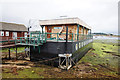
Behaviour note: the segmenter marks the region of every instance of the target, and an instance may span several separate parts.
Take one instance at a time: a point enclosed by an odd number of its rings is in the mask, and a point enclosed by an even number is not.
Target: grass
[[[86,56],[82,58],[79,62],[79,63],[86,62],[91,64],[95,66],[97,65],[101,65],[106,66],[111,69],[114,69],[117,73],[118,69],[118,59],[119,57],[114,55],[110,53],[106,53],[103,51],[114,52],[114,54],[118,55],[118,47],[117,43],[112,42],[114,43],[109,42],[111,43],[105,41],[108,41],[106,40],[101,40],[103,41],[97,40],[96,39],[93,43],[93,50],[89,53],[85,55]]]
[[[0,52],[4,53],[8,52],[9,49],[7,48],[0,50]],[[25,50],[24,47],[18,47],[17,50],[19,52]],[[15,53],[15,48],[12,48],[10,49],[12,53]]]
[[[31,67],[33,68],[19,70],[17,71],[18,75],[16,75],[12,73],[11,74],[11,70],[7,68],[5,69],[4,70],[2,77],[5,78],[45,78],[43,76],[39,75],[39,73],[44,71],[44,69],[37,67],[39,68],[35,67]]]

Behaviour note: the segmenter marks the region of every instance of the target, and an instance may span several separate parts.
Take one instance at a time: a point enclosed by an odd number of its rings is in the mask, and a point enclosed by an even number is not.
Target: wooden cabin
[[[68,39],[71,40],[72,38],[72,33],[74,35],[73,38],[74,41],[76,37],[77,38],[77,34],[78,35],[80,36],[81,35],[86,35],[90,34],[91,30],[91,27],[89,26],[84,22],[78,18],[77,17],[75,18],[68,18],[60,19],[46,20],[40,20],[40,25],[45,27],[45,32],[48,33],[56,33],[60,34],[58,35],[60,39],[66,40],[65,34],[66,32],[66,25],[68,28],[68,33],[71,33],[69,34],[68,35]],[[47,38],[57,38],[57,35],[55,34],[47,34]],[[76,36],[75,35],[76,33]]]
[[[4,22],[0,22],[0,41],[4,41],[13,40],[16,38],[14,37],[27,37],[27,29],[25,25],[21,24],[10,23]]]

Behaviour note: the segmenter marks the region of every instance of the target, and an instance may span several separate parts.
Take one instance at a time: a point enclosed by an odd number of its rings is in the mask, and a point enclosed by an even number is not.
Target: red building
[[[4,22],[0,22],[0,41],[4,41],[11,40],[15,39],[15,37],[27,37],[27,30],[26,26],[22,24],[8,23]]]

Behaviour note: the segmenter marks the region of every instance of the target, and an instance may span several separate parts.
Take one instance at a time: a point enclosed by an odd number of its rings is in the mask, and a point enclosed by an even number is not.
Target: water
[[[97,39],[98,42],[101,41],[99,42],[103,41],[101,42],[112,43],[118,43],[116,44],[120,43],[117,41],[120,40],[120,38],[116,37],[108,36],[93,36],[93,40],[96,41]]]
[[[111,39],[120,40],[120,38],[116,37],[108,36],[93,36],[93,39]]]

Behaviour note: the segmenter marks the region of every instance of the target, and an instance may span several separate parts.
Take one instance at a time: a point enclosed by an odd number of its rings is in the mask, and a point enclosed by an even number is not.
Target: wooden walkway
[[[8,44],[10,45],[0,45],[0,48],[4,48],[15,47],[17,45],[13,44]]]

